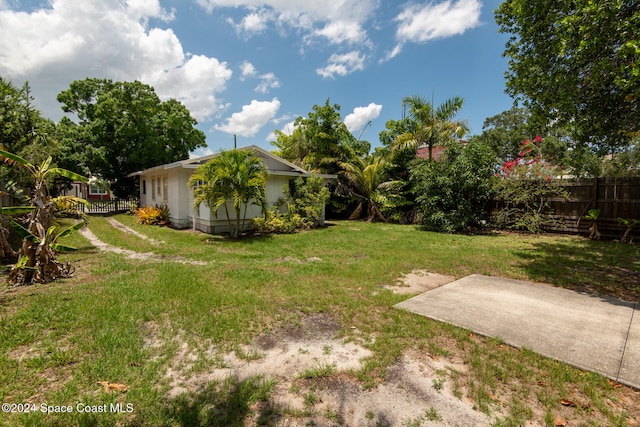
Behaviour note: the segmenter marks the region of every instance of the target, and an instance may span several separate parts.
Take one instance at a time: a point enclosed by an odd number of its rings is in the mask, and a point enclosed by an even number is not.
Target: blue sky
[[[325,100],[339,104],[344,121],[355,136],[379,146],[378,134],[387,120],[402,118],[401,98],[420,94],[437,105],[455,95],[466,99],[458,118],[468,120],[473,134],[480,134],[484,119],[511,108],[512,101],[504,92],[504,73],[508,66],[502,55],[506,36],[500,34],[492,16],[500,1],[460,0],[441,1],[331,0],[52,0],[48,1],[0,0],[0,75],[20,85],[28,79],[38,106],[47,117],[57,121],[63,113],[54,97],[74,80],[89,77],[142,81],[153,86],[161,98],[176,98],[187,106],[207,136],[207,148],[196,151],[196,156],[232,147],[235,133],[240,147],[253,144],[272,150],[270,141],[275,130],[289,131],[296,117],[308,115],[314,104],[324,104]]]

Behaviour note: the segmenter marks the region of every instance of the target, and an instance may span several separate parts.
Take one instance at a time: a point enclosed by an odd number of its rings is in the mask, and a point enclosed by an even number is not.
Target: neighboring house
[[[189,178],[197,168],[218,155],[214,154],[158,166],[131,174],[130,176],[138,176],[140,185],[140,206],[146,206],[165,205],[169,208],[171,224],[177,228],[187,228],[191,227],[211,234],[229,232],[224,206],[218,209],[218,213],[212,212],[204,203],[200,207],[200,214],[196,215],[193,208],[193,191],[188,185]],[[266,187],[266,198],[268,208],[276,206],[279,200],[284,196],[283,187],[297,177],[310,177],[310,173],[299,167],[271,153],[256,146],[248,146],[238,150],[251,150],[264,161],[268,172]],[[262,215],[260,207],[253,205],[247,208],[247,221]],[[235,220],[235,212],[229,202],[229,212]]]
[[[72,181],[70,189],[66,189],[63,191],[63,195],[76,197],[84,199],[88,201],[107,201],[115,199],[110,190],[98,184],[97,180],[91,178],[87,184],[79,181]]]

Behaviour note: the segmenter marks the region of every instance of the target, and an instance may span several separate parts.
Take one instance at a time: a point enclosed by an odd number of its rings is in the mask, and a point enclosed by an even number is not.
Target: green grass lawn
[[[554,235],[533,236],[513,234],[466,236],[421,232],[410,226],[357,222],[338,222],[326,228],[291,235],[257,236],[230,241],[222,237],[135,224],[134,217],[119,215],[117,220],[162,243],[156,245],[112,228],[103,217],[91,218],[90,229],[104,242],[138,252],[152,252],[166,258],[162,261],[131,259],[114,253],[100,253],[78,234],[67,239],[80,250],[60,257],[76,265],[75,277],[52,284],[0,291],[0,402],[60,405],[92,405],[129,404],[133,411],[117,413],[62,413],[1,414],[0,422],[9,425],[101,425],[152,426],[195,425],[240,425],[247,406],[268,397],[273,381],[256,379],[251,384],[211,384],[207,393],[168,399],[166,372],[179,350],[172,338],[178,335],[201,354],[194,366],[194,374],[219,360],[206,349],[215,348],[218,355],[235,350],[264,333],[297,322],[306,315],[326,313],[341,325],[341,337],[365,344],[374,353],[354,375],[363,387],[374,387],[385,375],[386,370],[405,350],[426,348],[433,356],[459,356],[470,369],[465,374],[451,372],[448,377],[462,399],[470,399],[478,409],[494,416],[496,425],[517,425],[541,412],[545,425],[553,425],[554,417],[567,409],[560,402],[571,393],[579,393],[586,401],[572,410],[589,425],[627,425],[627,420],[639,420],[637,392],[540,356],[501,345],[499,341],[477,337],[464,330],[391,308],[406,297],[382,288],[415,269],[461,277],[475,273],[543,282],[596,294],[640,301],[640,246]],[[125,393],[104,392],[98,381],[120,382],[130,389]],[[212,403],[227,408],[225,414],[205,414]],[[200,417],[190,418],[185,413],[199,413]],[[175,261],[200,261],[201,265]],[[159,344],[148,345],[151,336]]]

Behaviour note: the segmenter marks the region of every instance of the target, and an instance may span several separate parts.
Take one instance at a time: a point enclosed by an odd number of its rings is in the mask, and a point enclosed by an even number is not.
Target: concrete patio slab
[[[585,370],[597,372],[614,380],[640,389],[640,312],[634,303],[591,296],[556,287],[522,281],[479,275],[471,275],[397,304],[396,307],[471,330],[480,334],[501,339],[506,343],[518,347],[525,347],[545,356],[565,362]]]

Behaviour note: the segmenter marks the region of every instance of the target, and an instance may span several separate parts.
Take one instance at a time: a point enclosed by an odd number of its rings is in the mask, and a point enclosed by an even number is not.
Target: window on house
[[[107,190],[95,185],[89,185],[89,194],[92,195],[105,195],[107,194]]]
[[[143,180],[142,183],[142,194],[145,195],[146,195],[146,180]]]
[[[162,189],[161,185],[162,185],[161,179],[159,176],[156,181],[157,186],[156,189],[156,193],[159,199],[162,199]]]
[[[164,176],[163,179],[163,191],[164,201],[166,202],[168,199],[168,176]]]
[[[151,199],[154,200],[156,199],[155,184],[155,178],[151,180]]]

